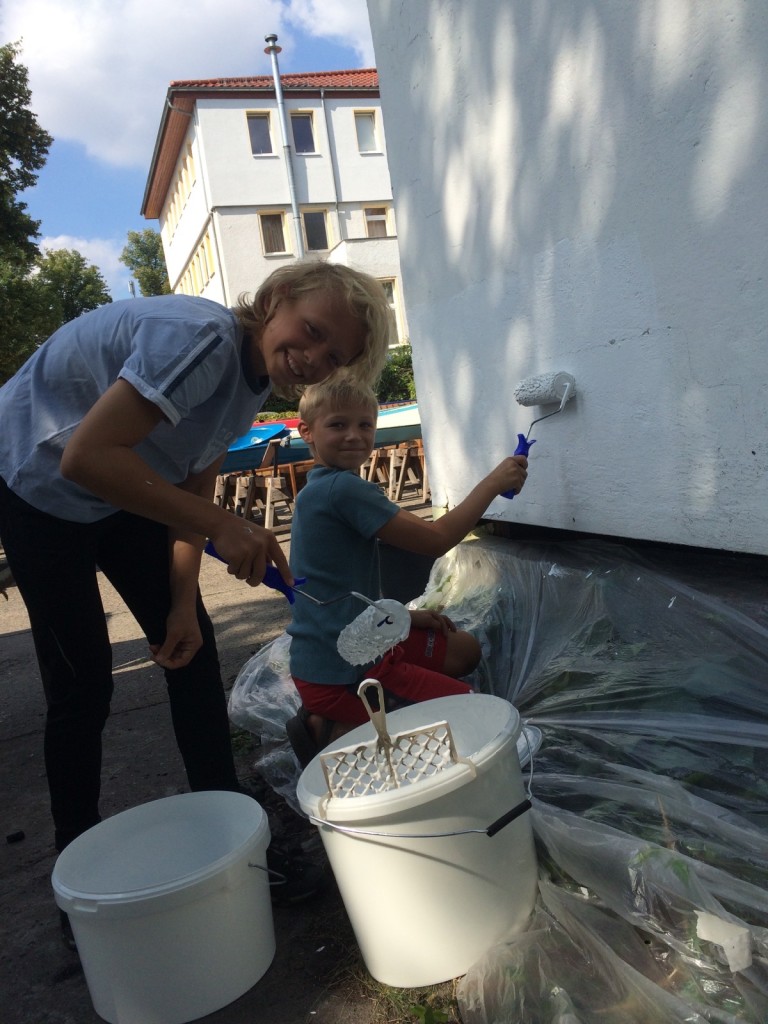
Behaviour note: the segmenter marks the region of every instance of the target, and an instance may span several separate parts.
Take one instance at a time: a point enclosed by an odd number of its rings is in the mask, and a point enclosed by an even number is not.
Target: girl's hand
[[[493,486],[496,494],[503,494],[509,491],[520,492],[526,481],[528,461],[526,457],[522,455],[506,457],[486,478]]]
[[[164,669],[176,669],[187,666],[202,645],[202,638],[197,619],[196,611],[193,607],[189,613],[172,609],[166,624],[166,636],[162,644],[150,645],[152,660]]]
[[[411,623],[414,628],[423,629],[433,629],[445,635],[451,632],[456,632],[456,626],[447,616],[439,612],[425,609],[419,609],[410,611]]]
[[[267,562],[274,563],[288,585],[292,585],[294,581],[285,556],[276,537],[272,532],[227,512],[223,514],[221,527],[210,537],[218,556],[227,563],[229,573],[255,587],[262,582],[266,568]]]

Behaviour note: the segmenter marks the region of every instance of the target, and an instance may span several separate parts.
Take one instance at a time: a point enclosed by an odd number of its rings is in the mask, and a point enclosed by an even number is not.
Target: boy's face
[[[251,356],[257,375],[268,375],[277,386],[314,384],[323,381],[338,367],[347,365],[362,353],[366,328],[346,307],[341,299],[331,294],[316,291],[295,300],[287,299],[281,301],[274,314],[264,328],[261,337],[251,344]]]
[[[366,405],[331,411],[321,407],[316,413],[311,426],[303,420],[297,425],[302,438],[311,446],[317,462],[327,467],[358,471],[373,450],[376,428],[377,412]]]

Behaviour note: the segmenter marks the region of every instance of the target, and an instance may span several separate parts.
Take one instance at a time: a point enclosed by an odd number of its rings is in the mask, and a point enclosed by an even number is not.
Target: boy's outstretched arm
[[[427,522],[412,513],[402,509],[377,533],[377,537],[391,546],[438,558],[456,545],[474,528],[493,499],[506,491],[514,490],[517,494],[522,488],[527,476],[527,459],[523,456],[511,456],[506,458],[487,476],[481,480],[459,504],[433,522]]]

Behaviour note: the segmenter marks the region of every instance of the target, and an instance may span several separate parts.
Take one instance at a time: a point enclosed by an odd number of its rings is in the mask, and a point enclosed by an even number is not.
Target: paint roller
[[[575,395],[575,378],[564,371],[529,377],[519,382],[513,393],[517,402],[524,407],[549,405],[559,403],[559,407],[553,411],[537,418],[532,421],[526,434],[518,434],[518,443],[514,454],[528,456],[531,446],[535,443],[535,439],[529,440],[530,433],[534,425],[561,412],[567,401]],[[511,499],[516,495],[514,491],[503,492],[504,497]]]

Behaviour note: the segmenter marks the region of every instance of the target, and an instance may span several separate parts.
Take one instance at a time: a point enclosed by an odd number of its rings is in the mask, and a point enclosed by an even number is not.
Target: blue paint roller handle
[[[264,577],[262,581],[267,586],[284,594],[291,605],[295,602],[295,596],[292,589],[284,580],[278,569],[273,565],[267,564]],[[216,550],[212,542],[208,540],[204,548],[204,552],[222,561],[224,561]],[[294,585],[299,586],[306,583],[306,578],[296,578]]]
[[[536,443],[535,438],[529,441],[524,434],[518,434],[518,444],[513,454],[528,456],[531,446]],[[505,492],[503,492],[501,496],[511,500],[514,498],[516,492],[512,490]]]

